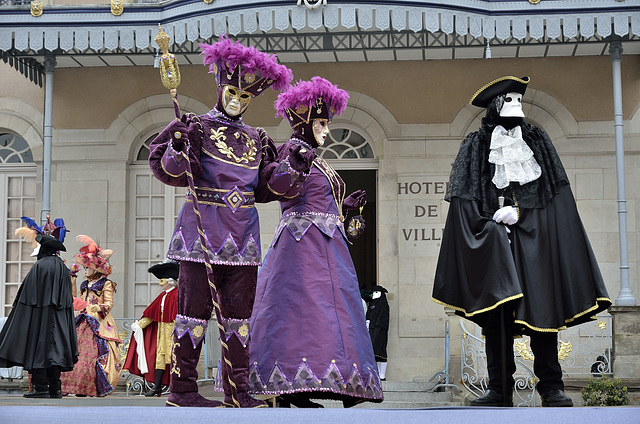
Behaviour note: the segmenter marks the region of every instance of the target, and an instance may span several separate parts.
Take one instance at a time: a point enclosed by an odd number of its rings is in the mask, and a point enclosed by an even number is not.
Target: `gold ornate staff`
[[[162,52],[159,63],[161,80],[163,84],[170,92],[173,101],[175,114],[179,120],[181,117],[177,96],[177,88],[181,82],[181,77],[179,67],[175,55],[169,53],[170,36],[164,32],[160,24],[158,24],[159,31],[155,38],[156,43]]]
[[[186,161],[186,173],[189,186],[188,193],[191,199],[196,220],[198,233],[205,259],[204,264],[206,268],[208,282],[211,292],[222,348],[222,364],[227,367],[228,382],[231,388],[231,397],[235,407],[241,407],[237,397],[237,386],[232,379],[233,373],[233,368],[229,358],[229,348],[225,341],[226,335],[222,320],[218,290],[214,283],[213,272],[199,208],[191,166],[186,147],[181,153]],[[161,24],[158,24],[159,31],[155,38],[156,43],[163,53],[160,59],[160,72],[162,84],[170,91],[176,118],[180,121],[181,115],[177,97],[177,88],[181,81],[180,73],[177,61],[174,55],[169,53],[170,37],[162,29]],[[176,132],[173,137],[182,138],[181,132]],[[185,144],[190,143],[185,137]]]

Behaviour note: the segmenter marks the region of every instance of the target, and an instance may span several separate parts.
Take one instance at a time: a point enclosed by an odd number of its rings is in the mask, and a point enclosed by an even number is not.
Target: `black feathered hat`
[[[530,78],[526,76],[521,78],[513,76],[504,76],[488,83],[478,90],[470,99],[469,103],[475,106],[486,108],[494,98],[500,95],[515,92],[524,95],[527,85],[530,81]]]
[[[152,266],[148,269],[148,272],[152,273],[156,278],[161,279],[171,278],[177,281],[179,276],[179,262],[171,260],[165,262],[159,263]]]
[[[43,234],[38,234],[35,238],[36,242],[38,242],[41,246],[41,252],[43,248],[44,249],[54,252],[59,251],[66,251],[66,249],[62,242],[55,237],[49,235]]]

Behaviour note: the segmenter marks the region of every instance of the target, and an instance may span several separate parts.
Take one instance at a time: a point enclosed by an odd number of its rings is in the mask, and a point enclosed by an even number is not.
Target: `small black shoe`
[[[39,391],[33,390],[33,391],[26,393],[23,394],[23,397],[28,398],[50,398],[50,395],[48,391]]]
[[[285,398],[284,399],[282,395],[276,398],[276,401],[275,406],[281,408],[291,408],[291,402]]]
[[[471,400],[470,404],[471,406],[496,407],[513,407],[512,396],[507,396],[506,399],[503,399],[503,395],[491,389],[487,389],[487,391],[481,396],[475,399]]]
[[[144,396],[149,397],[151,397],[156,396],[161,397],[162,391],[162,387],[160,386],[154,386],[154,388],[148,392],[144,394]]]
[[[61,390],[56,390],[58,391],[49,391],[49,397],[52,398],[60,399],[63,397],[62,394]]]
[[[292,405],[298,408],[324,408],[324,406],[318,403],[311,401],[308,395],[297,393],[292,393],[288,394],[282,394],[280,397],[283,404],[282,407],[289,407]],[[285,406],[288,402],[289,406]]]
[[[548,392],[541,396],[542,404],[543,407],[572,407],[573,403],[572,399],[565,394],[563,390],[556,389]]]

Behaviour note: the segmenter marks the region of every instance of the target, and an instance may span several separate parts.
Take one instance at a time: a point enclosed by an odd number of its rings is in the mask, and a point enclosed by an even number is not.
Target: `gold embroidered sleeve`
[[[153,322],[153,320],[147,317],[143,317],[138,321],[138,325],[139,325],[141,329],[143,329]]]
[[[114,284],[108,279],[103,287],[102,300],[100,304],[101,309],[105,314],[111,311],[113,307]]]
[[[73,297],[77,297],[77,282],[76,284],[77,277],[75,276],[71,276],[72,288],[72,295]]]

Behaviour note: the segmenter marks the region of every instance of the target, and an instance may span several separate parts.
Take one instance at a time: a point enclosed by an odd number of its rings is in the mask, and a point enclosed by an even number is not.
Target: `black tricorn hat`
[[[384,287],[377,285],[370,289],[375,292],[375,291],[379,291],[384,293],[388,293],[387,289],[384,288]]]
[[[179,276],[179,262],[171,260],[166,262],[159,263],[152,266],[148,269],[148,272],[152,273],[156,278],[160,279],[167,278],[171,278],[177,281]]]
[[[42,247],[52,251],[66,251],[66,249],[62,242],[61,242],[56,238],[52,236],[44,234],[38,234],[35,239]]]
[[[475,106],[486,108],[494,98],[500,95],[512,92],[516,92],[522,94],[526,92],[527,85],[530,81],[530,78],[526,76],[521,78],[513,76],[504,76],[488,83],[478,90],[470,99],[469,103]]]

